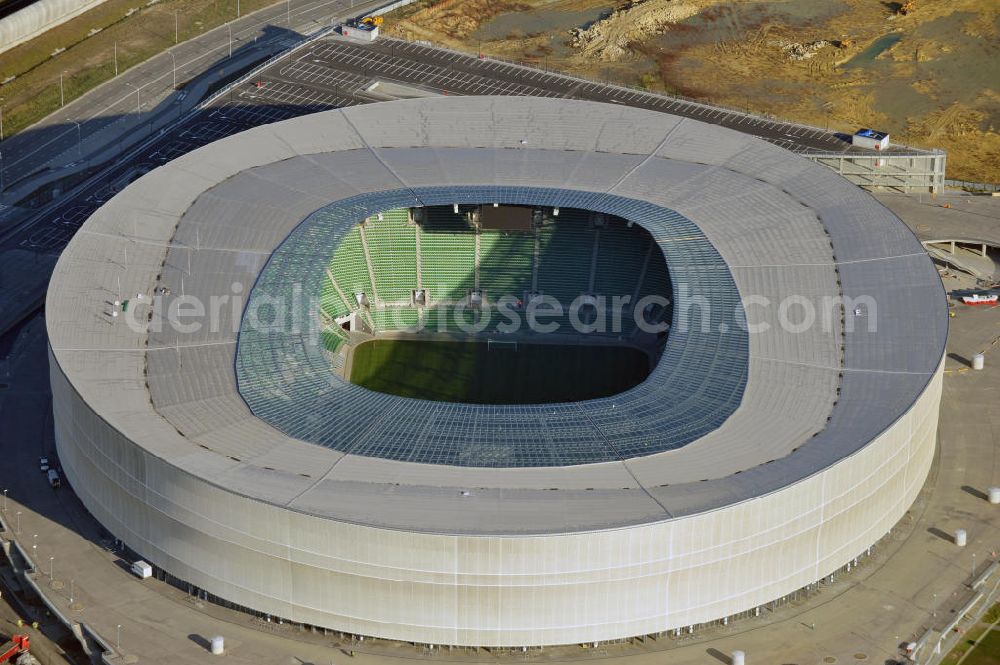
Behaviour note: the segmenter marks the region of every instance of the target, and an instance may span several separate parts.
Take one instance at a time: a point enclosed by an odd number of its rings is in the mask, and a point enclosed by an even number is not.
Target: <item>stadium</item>
[[[424,644],[519,647],[596,642],[683,630],[746,615],[855,564],[909,510],[927,475],[934,453],[948,319],[941,281],[913,233],[873,198],[835,173],[754,137],[676,116],[614,105],[544,98],[440,97],[381,103],[319,113],[252,129],[180,157],[134,182],[90,217],[61,256],[48,289],[46,316],[57,450],[67,479],[92,515],[166,578],[191,585],[206,596],[261,615],[355,634]]]

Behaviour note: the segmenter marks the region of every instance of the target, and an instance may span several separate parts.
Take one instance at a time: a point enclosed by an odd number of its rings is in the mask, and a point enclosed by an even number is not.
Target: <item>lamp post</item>
[[[59,80],[60,84],[60,91],[61,107],[64,106],[64,91],[63,78],[65,71],[61,71]]]
[[[54,556],[50,556],[50,580],[54,579],[53,571],[54,561]]]
[[[70,121],[76,126],[78,137],[78,157],[82,157],[82,139],[81,126],[79,122],[75,121]]]
[[[16,531],[19,535],[21,532],[20,517],[22,513],[22,511],[17,511],[16,518],[17,516],[17,526]]]
[[[3,489],[3,512],[7,512],[7,503],[8,489]],[[0,192],[2,192],[2,167],[0,167]],[[2,160],[2,153],[0,153],[0,160]],[[0,161],[0,165],[2,165],[2,161]]]
[[[121,625],[119,624],[117,626],[117,630],[116,647],[119,651],[120,649]]]
[[[137,102],[137,114],[141,113],[140,108],[140,101],[139,90],[138,86],[136,86],[128,82],[123,83],[125,86],[134,88],[136,92],[137,98],[136,96]]]
[[[178,42],[179,32],[178,11],[180,10],[175,10],[175,46]]]
[[[174,53],[172,52],[168,52],[172,60],[173,87],[175,90],[177,86],[176,79],[176,59]]]

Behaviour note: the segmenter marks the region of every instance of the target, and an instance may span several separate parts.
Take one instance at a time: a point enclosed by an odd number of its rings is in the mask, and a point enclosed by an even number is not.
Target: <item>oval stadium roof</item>
[[[249,130],[189,153],[139,179],[94,214],[66,249],[52,277],[46,318],[54,361],[107,424],[190,476],[272,504],[337,520],[412,531],[481,534],[577,532],[668,520],[760,496],[805,478],[864,447],[912,405],[940,364],[947,331],[946,303],[936,271],[911,231],[873,198],[827,169],[747,135],[679,117],[614,105],[540,98],[450,97],[381,103],[319,113]],[[345,225],[406,200],[441,203],[493,201],[572,206],[611,212],[644,225],[664,251],[675,290],[675,321],[662,361],[646,382],[621,395],[587,402],[529,407],[459,407],[378,395],[332,380],[294,337],[263,339],[239,333],[242,308],[231,304],[253,288],[281,292],[290,280],[266,280],[265,266],[317,280],[316,257],[328,257]],[[152,312],[146,295],[168,287],[164,307],[183,297],[218,303],[218,322],[192,330],[128,325],[129,316],[145,325]],[[678,331],[685,298],[709,293],[720,300],[707,330]],[[133,294],[127,318],[106,314],[120,283],[123,294]],[[741,298],[752,330],[719,332],[718,324],[742,315]],[[816,308],[816,324],[801,328],[787,322],[809,305]],[[860,316],[838,304],[844,298],[867,300]],[[279,417],[267,422],[252,413],[278,407]],[[293,247],[308,247],[302,263],[289,262]],[[329,417],[314,416],[325,403]]]

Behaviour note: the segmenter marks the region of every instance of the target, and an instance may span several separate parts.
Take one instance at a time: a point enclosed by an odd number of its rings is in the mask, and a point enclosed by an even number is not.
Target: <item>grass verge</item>
[[[17,47],[0,55],[0,81],[9,81],[0,86],[0,104],[3,108],[4,137],[10,137],[59,109],[63,97],[66,104],[114,76],[116,53],[119,74],[174,46],[176,20],[178,42],[183,42],[236,18],[237,0],[171,0],[145,4],[130,0],[108,0],[101,5]],[[274,3],[273,0],[239,0],[241,16]],[[60,92],[60,74],[62,74],[62,96]]]

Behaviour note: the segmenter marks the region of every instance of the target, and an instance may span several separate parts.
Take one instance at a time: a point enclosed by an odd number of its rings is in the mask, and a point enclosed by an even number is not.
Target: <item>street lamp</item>
[[[172,60],[173,83],[173,87],[175,90],[177,86],[176,79],[176,61],[175,56],[173,52],[168,52]]]
[[[60,89],[61,107],[64,106],[64,93],[63,78],[65,71],[60,71]]]
[[[50,556],[50,580],[54,579],[53,572],[54,556]]]
[[[121,627],[122,627],[119,623],[117,626],[117,632],[116,647],[119,651],[120,649],[120,645]]]
[[[82,157],[82,139],[81,126],[79,122],[75,121],[70,121],[75,125],[76,125],[78,137],[78,157]]]
[[[16,531],[19,535],[21,532],[20,517],[22,513],[22,511],[17,511],[16,518],[17,516],[17,526]]]
[[[178,20],[178,11],[180,10],[175,10],[175,46],[178,42],[178,38],[179,34],[178,25],[179,25]]]
[[[135,89],[137,97],[136,96],[137,102],[137,114],[141,113],[140,108],[140,104],[139,87],[128,82],[124,82],[124,85]]]
[[[7,503],[8,489],[3,489],[3,512],[7,512]],[[2,153],[0,153],[0,192],[2,192]]]

